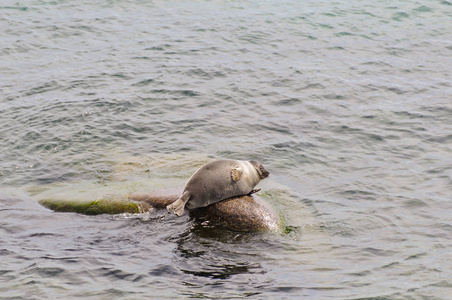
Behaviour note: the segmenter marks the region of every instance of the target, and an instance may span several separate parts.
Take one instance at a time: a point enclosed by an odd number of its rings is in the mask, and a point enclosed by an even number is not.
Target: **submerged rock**
[[[105,197],[105,198],[94,200],[80,200],[50,199],[46,198],[38,201],[43,206],[57,212],[74,212],[88,215],[109,214],[132,213],[141,213],[147,211],[150,207],[146,202],[140,203],[131,201],[126,197]]]
[[[260,197],[254,194],[230,198],[205,207],[192,210],[188,214],[201,224],[206,222],[210,226],[220,226],[230,230],[251,232],[260,231],[281,231],[283,223],[278,213],[265,201]],[[171,204],[178,199],[178,195],[140,194],[132,194],[125,196],[110,196],[100,199],[92,201],[69,200],[59,199],[45,199],[39,200],[40,204],[54,211],[61,212],[73,212],[90,215],[107,214],[134,213],[142,213],[159,209],[165,209],[167,205]]]
[[[190,216],[197,218],[199,220],[207,221],[210,225],[221,226],[231,230],[240,231],[279,231],[282,227],[282,221],[279,214],[265,201],[260,197],[256,195],[244,195],[246,196],[233,197],[202,208],[195,209],[190,211]]]

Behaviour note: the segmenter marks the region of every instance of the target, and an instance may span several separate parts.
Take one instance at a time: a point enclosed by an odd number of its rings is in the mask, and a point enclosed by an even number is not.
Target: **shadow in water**
[[[259,244],[263,247],[268,247],[263,240],[263,234],[259,233],[243,233],[231,231],[217,226],[209,227],[193,222],[192,227],[174,239],[176,246],[175,252],[178,256],[177,262],[182,272],[197,277],[215,279],[229,279],[235,275],[260,274],[267,273],[260,263],[259,257],[256,253],[256,245]]]

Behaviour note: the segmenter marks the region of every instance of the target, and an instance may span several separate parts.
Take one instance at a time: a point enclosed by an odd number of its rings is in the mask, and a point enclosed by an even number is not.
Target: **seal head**
[[[173,203],[167,206],[168,211],[172,212],[179,216],[183,213],[185,207],[190,210],[201,207],[204,207],[222,200],[237,196],[246,195],[254,192],[253,188],[263,179],[268,177],[269,173],[259,162],[255,161],[219,160],[204,165],[193,174],[186,184],[181,196]]]
[[[261,180],[266,178],[268,177],[270,173],[265,169],[261,163],[253,160],[251,161],[249,161],[253,166],[258,173],[259,176]]]

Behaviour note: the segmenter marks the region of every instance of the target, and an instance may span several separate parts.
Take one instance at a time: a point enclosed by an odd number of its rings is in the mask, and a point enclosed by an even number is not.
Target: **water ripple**
[[[451,282],[448,251],[451,245],[450,192],[452,185],[451,161],[450,50],[450,2],[408,3],[365,2],[333,3],[326,1],[247,2],[223,1],[168,2],[127,0],[119,2],[49,2],[0,6],[2,33],[0,51],[0,91],[0,140],[0,226],[1,238],[0,297],[11,298],[200,298],[306,298],[313,299],[448,298]],[[173,219],[164,213],[148,215],[88,216],[54,213],[38,205],[29,195],[95,198],[106,193],[123,194],[169,187],[182,188],[186,180],[202,163],[221,158],[257,159],[263,162],[272,175],[261,184],[265,198],[279,211],[287,223],[288,233],[280,235],[243,234],[197,225],[187,216]]]

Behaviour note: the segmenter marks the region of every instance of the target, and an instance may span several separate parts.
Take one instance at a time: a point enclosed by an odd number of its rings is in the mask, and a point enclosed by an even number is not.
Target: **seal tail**
[[[183,214],[185,205],[190,198],[190,196],[189,192],[186,191],[174,202],[166,207],[169,212],[172,212],[178,216],[180,216]]]

